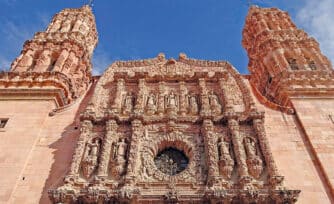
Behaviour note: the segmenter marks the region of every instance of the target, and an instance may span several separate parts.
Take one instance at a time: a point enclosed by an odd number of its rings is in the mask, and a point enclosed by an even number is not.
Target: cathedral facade
[[[250,75],[241,75],[229,62],[192,59],[181,53],[177,59],[166,59],[163,53],[154,58],[134,61],[116,61],[100,76],[92,76],[91,57],[98,40],[94,16],[89,5],[76,9],[65,9],[55,15],[45,31],[36,33],[32,40],[27,40],[19,57],[13,62],[9,71],[0,73],[0,133],[1,137],[0,170],[0,203],[95,203],[99,204],[128,203],[148,204],[163,203],[209,203],[213,204],[242,203],[270,203],[274,204],[297,203],[334,203],[334,72],[330,61],[322,54],[316,41],[294,25],[287,13],[275,8],[251,7],[246,18],[242,43],[248,54]]]

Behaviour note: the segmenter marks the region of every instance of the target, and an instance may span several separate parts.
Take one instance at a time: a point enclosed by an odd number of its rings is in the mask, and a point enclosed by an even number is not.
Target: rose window
[[[189,162],[189,160],[185,154],[184,153],[184,152],[174,148],[166,148],[159,152],[155,158],[154,157],[154,162],[157,168],[162,172],[168,175],[175,175],[185,170]]]

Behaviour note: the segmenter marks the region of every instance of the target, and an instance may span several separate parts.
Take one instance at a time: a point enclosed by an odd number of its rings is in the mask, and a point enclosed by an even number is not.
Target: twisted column
[[[243,145],[242,140],[239,133],[239,124],[237,120],[233,118],[230,118],[228,121],[228,125],[229,131],[231,135],[234,151],[236,158],[238,170],[239,177],[241,180],[246,177],[249,177],[247,165],[246,160],[246,156]]]
[[[85,120],[81,122],[81,131],[75,150],[72,160],[71,166],[70,169],[69,176],[73,176],[78,174],[80,166],[82,156],[84,152],[86,142],[90,135],[92,131],[93,125],[91,121],[89,120]]]
[[[203,121],[203,128],[204,140],[206,157],[206,161],[208,169],[208,175],[207,184],[211,186],[213,185],[219,175],[218,160],[218,151],[216,143],[214,137],[214,128],[213,123],[211,120],[207,119]]]
[[[110,159],[111,152],[113,140],[118,139],[115,137],[117,134],[117,130],[118,126],[116,121],[114,120],[110,120],[106,122],[106,134],[103,142],[101,154],[100,158],[100,162],[97,175],[100,176],[104,177],[108,176],[108,166]]]
[[[283,175],[282,177],[279,173],[272,154],[270,148],[266,135],[263,122],[263,119],[254,119],[253,122],[253,126],[258,137],[258,140],[264,157],[268,168],[268,172],[269,176],[270,184],[274,186],[279,185],[281,184],[283,180]]]
[[[125,178],[125,182],[129,184],[134,184],[135,182],[135,178],[138,164],[139,156],[139,152],[140,138],[143,134],[143,126],[141,121],[139,120],[133,120],[131,126],[132,124],[132,134],[130,147],[129,151],[128,162],[127,170]]]

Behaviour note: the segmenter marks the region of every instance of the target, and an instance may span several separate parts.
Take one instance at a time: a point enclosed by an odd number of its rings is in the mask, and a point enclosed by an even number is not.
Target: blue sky
[[[245,52],[241,45],[241,34],[248,8],[247,0],[95,0],[93,8],[96,18],[99,35],[99,42],[93,57],[94,74],[101,74],[114,60],[125,60],[151,58],[162,52],[169,58],[177,58],[179,53],[183,52],[192,58],[215,60],[226,60],[232,63],[241,73],[246,74],[248,60]],[[0,0],[0,69],[5,70],[9,68],[10,64],[20,52],[24,41],[32,38],[35,32],[44,30],[54,14],[65,8],[74,8],[79,7],[88,2],[83,0]],[[334,59],[334,28],[332,24],[334,5],[334,0],[252,0],[253,3],[263,7],[276,7],[288,11],[297,25],[304,29],[318,40],[324,53],[332,60]]]

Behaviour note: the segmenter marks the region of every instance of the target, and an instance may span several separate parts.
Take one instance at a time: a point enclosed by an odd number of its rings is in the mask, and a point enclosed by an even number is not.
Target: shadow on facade
[[[56,188],[62,184],[64,179],[68,172],[71,164],[72,158],[78,138],[80,134],[80,114],[84,111],[88,104],[94,92],[95,87],[98,80],[98,77],[93,78],[93,83],[89,90],[84,97],[81,102],[76,112],[72,123],[65,127],[62,133],[60,138],[56,141],[48,146],[49,148],[53,150],[53,157],[54,161],[52,165],[47,179],[44,184],[42,195],[39,201],[39,203],[43,204],[51,202],[48,196],[48,190]],[[58,117],[56,115],[52,117]]]

